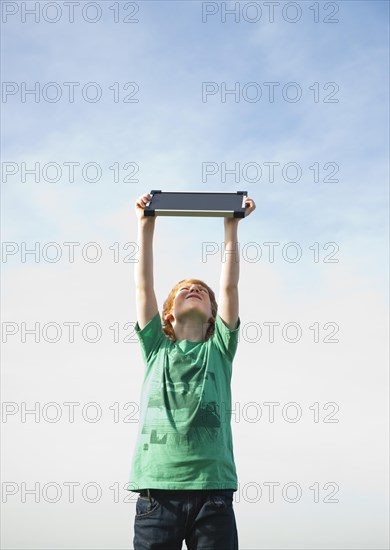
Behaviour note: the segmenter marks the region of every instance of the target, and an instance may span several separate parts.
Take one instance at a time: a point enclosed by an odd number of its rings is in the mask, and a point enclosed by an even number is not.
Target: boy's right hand
[[[135,209],[137,217],[140,220],[155,220],[155,216],[144,216],[144,210],[146,206],[147,203],[151,200],[152,196],[151,194],[147,193],[145,194],[140,196],[137,200],[135,204]]]

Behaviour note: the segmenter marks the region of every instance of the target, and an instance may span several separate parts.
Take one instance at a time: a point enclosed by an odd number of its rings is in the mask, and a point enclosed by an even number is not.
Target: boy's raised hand
[[[144,214],[144,210],[146,206],[147,203],[151,200],[152,196],[151,194],[147,193],[145,194],[140,196],[135,203],[135,210],[137,217],[140,221],[142,219],[149,220],[155,220],[155,217],[145,217]]]
[[[256,209],[256,205],[253,199],[247,197],[245,201],[245,218],[249,215]],[[233,225],[237,226],[239,221],[240,221],[244,218],[239,218],[225,217],[224,220],[224,224],[229,226]]]
[[[246,217],[253,212],[256,208],[256,206],[254,200],[248,197],[247,198],[245,201],[245,217]]]

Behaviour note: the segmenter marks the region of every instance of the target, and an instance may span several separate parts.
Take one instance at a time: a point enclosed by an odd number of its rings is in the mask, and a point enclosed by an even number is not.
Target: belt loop
[[[150,492],[150,491],[148,488],[147,490],[148,498],[151,505],[152,503],[152,498]]]

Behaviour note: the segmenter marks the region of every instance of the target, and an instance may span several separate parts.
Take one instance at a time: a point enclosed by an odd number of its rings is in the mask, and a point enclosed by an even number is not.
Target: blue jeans
[[[168,490],[146,489],[141,491],[136,504],[136,512],[134,524],[134,550],[181,550],[184,539],[189,550],[238,550],[238,537],[233,504],[233,490]]]

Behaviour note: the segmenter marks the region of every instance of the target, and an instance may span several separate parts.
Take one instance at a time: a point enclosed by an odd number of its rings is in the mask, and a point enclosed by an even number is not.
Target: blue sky
[[[324,24],[325,2],[319,2],[321,22],[313,23],[312,2],[299,2],[303,17],[296,23],[285,22],[276,8],[275,23],[269,23],[262,1],[263,18],[255,24],[229,18],[223,24],[219,13],[203,24],[201,1],[139,1],[138,24],[113,23],[112,2],[99,2],[103,19],[92,25],[77,15],[73,24],[64,17],[56,23],[22,21],[20,11],[2,24],[2,81],[31,86],[56,81],[66,93],[65,82],[97,82],[103,91],[102,101],[88,104],[77,90],[75,102],[21,101],[20,91],[2,104],[2,161],[31,166],[35,163],[96,162],[102,166],[101,182],[84,182],[78,170],[75,183],[68,182],[65,169],[59,183],[21,181],[19,173],[2,182],[2,241],[28,244],[58,242],[64,252],[63,242],[98,242],[104,251],[102,261],[92,265],[77,257],[75,263],[22,262],[19,252],[3,263],[3,319],[16,321],[96,321],[104,325],[135,320],[133,263],[113,263],[109,246],[137,240],[133,204],[138,196],[150,190],[247,190],[258,206],[254,213],[239,224],[240,244],[256,243],[265,254],[259,262],[242,261],[240,275],[240,316],[243,323],[276,320],[282,323],[294,320],[305,326],[332,321],[340,325],[341,344],[314,346],[308,337],[294,347],[280,341],[274,346],[241,342],[233,382],[233,398],[237,401],[337,401],[343,413],[341,425],[236,425],[233,430],[240,479],[299,479],[302,484],[337,479],[343,490],[341,504],[334,510],[317,509],[309,502],[295,518],[285,502],[263,508],[243,503],[237,506],[244,548],[286,548],[293,543],[300,548],[387,548],[385,433],[387,427],[388,255],[388,177],[389,121],[388,2],[339,1],[338,24]],[[23,344],[15,336],[5,350],[7,362],[3,375],[7,401],[138,401],[142,382],[143,362],[138,348],[111,344],[108,337],[94,347],[85,343]],[[12,444],[6,456],[7,478],[14,479],[66,475],[73,479],[115,475],[125,484],[136,434],[132,426],[103,424],[92,434],[83,426],[13,424],[4,427]],[[223,241],[222,219],[157,219],[155,241],[155,285],[160,309],[171,287],[184,276],[197,276],[217,288],[220,268],[219,254],[202,263],[202,243]],[[31,525],[39,520],[41,509],[9,505],[7,548],[60,548],[62,543],[71,548],[110,547],[128,548],[127,507],[115,508],[108,503],[99,510],[103,521],[97,530],[89,508],[78,504],[86,520],[84,527],[70,531],[62,541],[56,539],[59,509],[49,511],[53,537],[49,541],[42,532],[19,532],[20,513],[30,513]],[[202,166],[206,162],[233,164],[258,163],[263,169],[262,179],[254,182],[228,177],[223,183],[220,172],[202,183]],[[258,102],[222,100],[219,93],[202,102],[202,81],[229,87],[256,82],[264,94]],[[303,251],[302,261],[290,264],[278,254],[274,263],[267,262],[265,242],[298,243]],[[298,163],[303,177],[295,183],[284,180],[278,168],[274,183],[268,180],[265,162]],[[114,103],[109,86],[133,81],[139,84],[138,103]],[[321,246],[333,241],[339,246],[338,263],[315,263],[310,248],[317,241]],[[114,182],[110,165],[134,162],[139,165],[138,183]],[[311,87],[316,81],[324,98],[323,84],[336,82],[338,103],[314,102]],[[289,82],[296,82],[302,90],[302,100],[293,103],[283,100],[279,91]],[[337,182],[324,182],[326,162],[338,164]],[[267,102],[265,82],[279,82],[274,103]],[[22,443],[31,442],[31,465],[24,464]],[[261,539],[253,528],[261,512],[266,519]],[[103,519],[109,516],[117,538],[108,538]],[[85,446],[78,463],[73,453],[74,440]],[[320,182],[313,182],[313,163],[321,165]],[[280,533],[275,517],[283,518],[287,532]],[[102,447],[102,431],[112,450]],[[291,453],[285,462],[287,441]],[[69,509],[62,509],[72,523]],[[54,437],[56,449],[48,444]]]
[[[10,227],[24,238],[22,225],[6,218],[16,200],[21,214],[23,195],[25,220],[33,216],[37,188],[62,194],[70,201],[73,213],[79,209],[89,226],[97,223],[107,208],[114,209],[150,188],[236,190],[237,185],[231,175],[223,184],[219,176],[209,177],[207,186],[201,180],[201,162],[224,162],[231,167],[236,163],[297,162],[303,169],[302,179],[296,183],[284,182],[279,171],[274,183],[267,182],[266,172],[259,182],[242,182],[260,206],[254,224],[261,224],[261,233],[271,231],[275,239],[294,240],[330,240],[343,242],[346,254],[362,239],[373,243],[366,250],[381,267],[370,274],[377,277],[385,267],[380,249],[385,244],[387,190],[386,186],[388,135],[386,20],[387,6],[385,2],[340,2],[337,24],[314,23],[307,2],[302,3],[302,19],[294,24],[284,21],[276,10],[275,23],[268,23],[264,6],[263,17],[258,23],[247,23],[241,15],[238,25],[231,16],[224,25],[218,16],[210,16],[206,24],[201,22],[201,2],[141,2],[137,24],[114,24],[106,3],[102,5],[103,20],[90,25],[78,17],[74,24],[67,23],[65,16],[57,23],[21,23],[17,16],[9,16],[4,32],[3,81],[23,82],[98,82],[105,90],[102,101],[90,104],[82,100],[78,94],[73,105],[63,100],[53,104],[44,101],[20,103],[20,94],[8,99],[3,126],[6,138],[3,149],[3,159],[30,162],[98,161],[106,167],[101,183],[18,185],[18,176],[12,178],[12,185],[2,188],[10,207],[4,214],[5,231]],[[201,103],[201,83],[208,81],[227,84],[257,82],[263,87],[263,97],[258,103],[234,102],[232,96],[223,104],[217,96]],[[108,185],[109,167],[115,161],[122,163],[130,160],[139,163],[139,184]],[[115,82],[135,81],[140,85],[139,103],[113,103],[108,87]],[[338,183],[315,183],[309,167],[315,163],[335,162],[339,165]],[[309,87],[315,83],[336,82],[340,88],[336,96],[340,103],[315,103]],[[303,88],[303,98],[295,104],[280,99],[280,87],[289,82],[296,82]],[[46,224],[55,235],[59,226],[43,216],[38,206],[35,220],[26,229],[44,233]],[[274,103],[266,101],[267,90],[263,82],[281,82]]]

